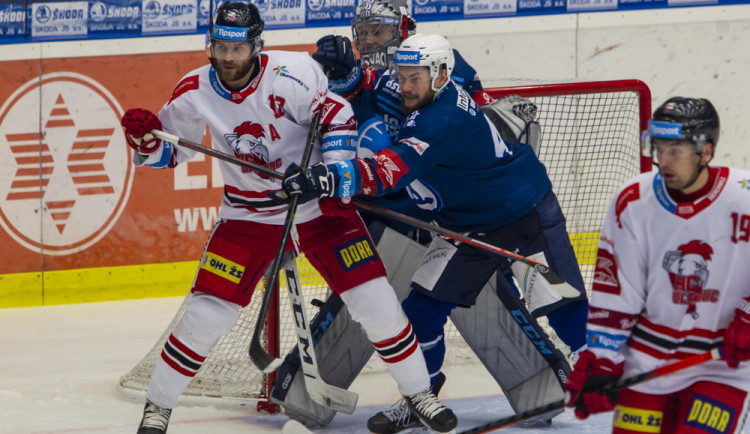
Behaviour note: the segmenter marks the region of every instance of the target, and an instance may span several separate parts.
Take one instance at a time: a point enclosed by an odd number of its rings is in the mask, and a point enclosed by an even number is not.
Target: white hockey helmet
[[[447,70],[448,78],[452,73],[455,61],[453,51],[450,44],[446,38],[440,35],[434,34],[416,34],[404,40],[394,54],[392,65],[396,68],[392,68],[391,73],[394,78],[398,75],[398,66],[424,66],[428,67],[431,79],[431,87],[434,92],[438,93],[448,82],[439,88],[435,86],[436,81],[443,69]]]

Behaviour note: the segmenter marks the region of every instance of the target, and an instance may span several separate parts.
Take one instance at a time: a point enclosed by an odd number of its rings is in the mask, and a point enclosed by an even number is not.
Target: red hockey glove
[[[730,368],[738,368],[740,362],[750,360],[750,296],[743,300],[741,307],[735,310],[735,316],[725,331],[722,349],[724,358]]]
[[[603,386],[616,383],[623,374],[623,363],[617,363],[605,358],[597,358],[595,354],[587,350],[582,352],[571,373],[565,386],[567,391],[565,406],[570,407],[575,407],[575,414],[578,419],[586,419],[589,415],[613,410],[619,392],[615,391],[604,392]]]
[[[121,124],[124,129],[126,138],[128,145],[142,155],[147,156],[157,150],[161,144],[161,140],[150,134],[151,130],[156,129],[161,130],[162,126],[161,122],[156,115],[148,110],[139,108],[134,108],[127,111],[121,120]]]

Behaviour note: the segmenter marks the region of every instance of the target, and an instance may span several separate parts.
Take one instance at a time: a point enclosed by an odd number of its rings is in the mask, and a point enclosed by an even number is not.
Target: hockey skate
[[[428,388],[426,391],[403,397],[410,408],[419,418],[426,427],[435,432],[440,433],[454,433],[457,425],[457,419],[453,412],[442,404]]]
[[[388,409],[378,413],[369,419],[367,425],[370,432],[378,434],[394,434],[409,429],[413,429],[423,427],[422,423],[416,415],[410,409],[404,397]],[[440,371],[435,383],[435,395],[437,395],[445,382],[446,376]]]
[[[148,401],[147,400],[144,410],[144,415],[138,430],[136,434],[162,434],[166,433],[171,413],[171,409],[162,408]]]

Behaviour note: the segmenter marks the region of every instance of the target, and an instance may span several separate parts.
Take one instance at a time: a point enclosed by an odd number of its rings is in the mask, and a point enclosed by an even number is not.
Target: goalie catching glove
[[[156,115],[148,110],[140,108],[134,108],[126,111],[121,120],[121,125],[124,129],[125,134],[128,145],[141,155],[145,157],[155,152],[161,146],[161,140],[151,134],[153,129],[162,130],[162,124]]]
[[[579,419],[586,419],[589,415],[604,412],[612,411],[619,393],[615,390],[605,390],[605,386],[614,386],[619,380],[623,374],[624,362],[616,363],[610,359],[597,357],[593,352],[585,349],[580,355],[565,385],[566,391],[565,406],[570,407],[575,407],[575,416]]]

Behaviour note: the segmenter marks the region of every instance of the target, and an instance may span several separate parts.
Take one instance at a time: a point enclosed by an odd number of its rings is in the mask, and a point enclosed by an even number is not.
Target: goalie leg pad
[[[539,352],[538,348],[524,331],[529,324],[519,322],[496,295],[495,286],[492,282],[482,290],[475,306],[470,309],[460,308],[452,310],[451,319],[496,380],[517,412],[529,410],[562,397],[562,391],[556,372],[567,373],[569,366],[560,352],[556,356],[564,365],[556,364],[555,370]],[[347,309],[337,297],[329,297],[312,323],[313,336],[319,336],[315,345],[321,377],[330,384],[344,388],[349,387],[373,353],[373,348],[359,325],[351,319]],[[293,360],[296,356],[290,353],[280,369],[270,401],[280,404],[290,417],[309,423],[325,426],[334,418],[335,412],[312,401],[306,393],[301,370],[295,370]],[[406,298],[414,274],[425,251],[424,246],[390,229],[386,229],[378,244],[378,250],[388,271],[388,279],[400,299]],[[535,320],[529,316],[528,323],[536,324]],[[516,301],[521,302],[515,294],[510,293]],[[319,324],[327,325],[323,333]],[[482,345],[488,345],[486,350],[478,349]],[[331,316],[333,320],[320,321]],[[489,328],[487,324],[500,324]],[[340,309],[331,308],[337,304]]]
[[[514,410],[518,413],[542,406],[564,398],[564,384],[570,371],[569,365],[565,357],[549,340],[545,332],[528,312],[520,299],[510,291],[510,286],[495,289],[495,282],[507,285],[503,277],[499,279],[492,279],[479,295],[476,304],[470,309],[458,308],[453,311],[451,319],[467,343],[500,386]]]

